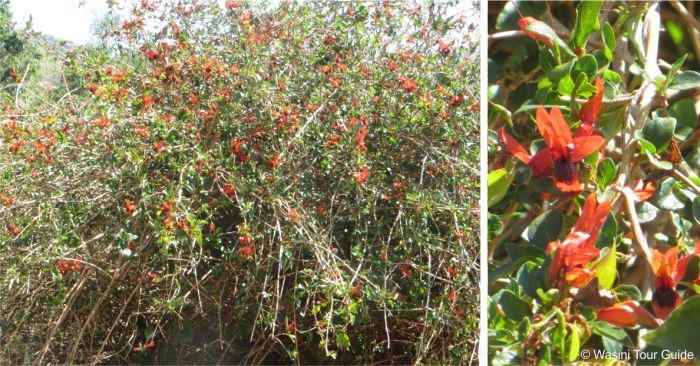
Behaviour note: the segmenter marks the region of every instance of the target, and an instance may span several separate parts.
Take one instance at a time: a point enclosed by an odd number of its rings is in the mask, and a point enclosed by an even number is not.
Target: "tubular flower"
[[[700,253],[700,241],[696,244],[694,253],[678,259],[678,247],[671,247],[665,254],[661,254],[658,250],[654,250],[652,261],[652,269],[656,275],[655,290],[652,297],[652,305],[655,313],[661,320],[666,319],[671,312],[681,304],[681,296],[676,292],[676,287],[684,277],[688,265],[691,259]]]
[[[603,137],[595,135],[588,135],[573,137],[570,129],[558,107],[553,107],[549,114],[543,107],[537,107],[536,122],[539,132],[543,137],[547,146],[533,156],[529,155],[523,146],[501,129],[499,134],[506,147],[514,156],[532,167],[535,175],[548,175],[551,171],[556,187],[563,192],[581,192],[581,187],[576,163],[603,146],[605,142]]]
[[[562,277],[567,284],[578,287],[584,286],[595,274],[585,266],[598,256],[600,251],[595,245],[602,227],[610,210],[611,202],[605,201],[598,206],[595,193],[591,193],[586,200],[580,216],[572,230],[561,243],[556,241],[548,244],[547,253],[553,253],[549,276],[551,280],[557,281]]]
[[[604,86],[601,78],[597,77],[595,81],[595,86],[597,90],[596,94],[582,107],[578,114],[581,124],[576,135],[577,137],[584,136],[590,136],[594,134],[595,130],[594,124],[597,120],[601,110],[604,92]]]
[[[636,325],[641,324],[652,327],[655,327],[659,325],[659,321],[650,313],[636,301],[628,300],[616,304],[610,307],[597,311],[597,318],[599,319],[620,327],[632,327]]]

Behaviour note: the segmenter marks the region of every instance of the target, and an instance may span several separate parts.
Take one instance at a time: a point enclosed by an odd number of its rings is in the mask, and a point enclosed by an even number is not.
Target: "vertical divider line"
[[[488,81],[487,77],[488,43],[488,18],[488,0],[480,0],[479,10],[480,14],[479,26],[480,38],[480,120],[480,202],[480,270],[480,321],[478,346],[479,350],[479,365],[484,366],[488,365],[488,332],[487,303],[488,295],[487,286],[488,282],[487,239],[487,186],[488,164],[487,143],[488,123],[487,119],[488,103]]]

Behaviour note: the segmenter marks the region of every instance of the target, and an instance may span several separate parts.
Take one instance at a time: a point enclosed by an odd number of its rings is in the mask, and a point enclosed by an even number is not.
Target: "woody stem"
[[[651,268],[652,265],[652,254],[640,225],[634,204],[635,204],[636,197],[632,189],[628,187],[623,187],[615,186],[615,190],[619,192],[625,199],[626,207],[630,221],[637,245],[637,249],[643,256]]]

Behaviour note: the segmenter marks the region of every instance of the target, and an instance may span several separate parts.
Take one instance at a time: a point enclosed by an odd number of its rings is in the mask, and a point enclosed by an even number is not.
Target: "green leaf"
[[[610,185],[615,178],[617,174],[617,168],[615,164],[611,158],[607,157],[598,165],[598,178],[597,180],[601,189],[604,189]]]
[[[506,194],[510,185],[514,179],[514,174],[503,168],[492,171],[488,174],[487,181],[487,187],[488,205],[489,207],[499,202]]]
[[[622,128],[625,120],[624,115],[625,117],[626,108],[622,106],[615,107],[611,107],[604,111],[603,111],[601,115],[596,123],[600,128],[603,135],[607,141],[613,138]]]
[[[682,99],[672,104],[669,108],[669,114],[677,120],[674,133],[676,137],[680,138],[681,140],[685,140],[690,136],[697,126],[697,117],[698,117],[695,106],[695,101],[692,99]]]
[[[650,222],[656,218],[659,209],[647,201],[643,202],[636,208],[637,212],[638,219],[641,224],[645,223]]]
[[[677,198],[674,192],[674,187],[676,182],[674,178],[669,177],[664,179],[661,183],[657,188],[652,198],[652,202],[659,208],[663,210],[671,211],[680,209],[684,208],[684,204]]]
[[[532,244],[542,249],[546,249],[547,245],[552,241],[557,239],[562,229],[563,217],[560,212],[553,210],[548,210],[543,213],[534,220],[522,234],[523,238]]]
[[[578,326],[572,326],[569,338],[568,361],[572,362],[578,359],[580,351],[580,341],[579,330]],[[583,1],[582,3],[587,2]]]
[[[672,117],[656,117],[647,121],[642,131],[642,135],[644,139],[652,143],[656,147],[656,151],[660,152],[665,150],[670,142],[676,125],[676,119]]]
[[[595,270],[596,276],[599,280],[599,283],[601,287],[607,290],[611,289],[616,277],[617,273],[616,250],[616,245],[614,241],[610,248],[604,248],[600,259],[593,265],[592,269]]]
[[[345,331],[339,331],[336,335],[336,344],[339,349],[343,350],[349,347],[351,344],[349,337]]]
[[[679,74],[669,85],[669,89],[680,90],[685,90],[700,87],[700,73],[691,70],[687,70]]]
[[[493,111],[497,115],[502,114],[508,125],[512,127],[513,125],[512,120],[512,116],[510,111],[504,107],[500,105],[493,102],[489,102],[489,107],[490,105],[489,112]]]
[[[529,317],[531,312],[529,307],[527,303],[517,296],[512,292],[508,290],[503,290],[503,291],[498,302],[501,306],[504,312],[507,317],[512,319],[518,321],[525,317]]]
[[[600,25],[598,19],[598,13],[602,5],[602,1],[580,1],[577,7],[576,22],[571,37],[571,44],[574,49],[585,46],[588,37],[591,33],[600,29]]]
[[[688,336],[695,330],[700,329],[700,296],[694,296],[683,302],[681,306],[673,311],[660,327],[646,334],[643,338],[650,344],[665,349],[673,351],[685,351],[692,352],[696,355],[700,354],[700,337],[694,336]]]
[[[667,86],[673,83],[678,73],[678,72],[687,58],[687,54],[684,54],[684,55],[674,62],[674,63],[668,73],[666,79]]]
[[[551,72],[557,64],[554,53],[550,49],[545,47],[541,47],[539,53],[539,61],[545,73]]]
[[[605,22],[602,28],[602,39],[605,47],[604,49],[604,53],[606,57],[609,61],[612,60],[613,54],[616,47],[616,39],[613,28],[609,23]]]
[[[537,298],[537,289],[545,287],[544,278],[544,271],[541,270],[542,267],[536,263],[532,262],[526,262],[520,269],[516,277],[518,282],[523,289],[525,293],[533,298]]]
[[[645,151],[645,152],[651,164],[658,168],[658,169],[665,170],[670,170],[673,168],[673,164],[669,162],[660,160],[656,158],[656,156],[649,151]]]
[[[488,278],[489,282],[492,282],[510,274],[522,266],[522,264],[531,260],[535,260],[535,258],[527,256],[522,256],[510,262],[500,266],[488,273]]]
[[[597,241],[596,242],[596,247],[601,248],[608,247],[612,245],[614,241],[618,231],[617,222],[613,214],[609,214],[605,222],[604,223]]]
[[[629,299],[637,301],[642,301],[642,296],[641,292],[636,286],[627,284],[623,284],[616,287],[614,292],[618,294],[619,301],[623,301]]]
[[[693,217],[696,223],[700,224],[700,195],[693,200],[692,205],[692,211]]]
[[[594,56],[590,55],[584,55],[579,58],[574,64],[572,68],[570,73],[572,80],[577,80],[579,73],[584,73],[587,77],[589,81],[594,79],[598,69],[598,65],[596,60]]]

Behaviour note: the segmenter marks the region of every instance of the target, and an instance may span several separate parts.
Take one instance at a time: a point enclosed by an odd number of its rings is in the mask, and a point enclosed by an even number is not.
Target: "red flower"
[[[153,104],[155,100],[155,98],[151,95],[145,95],[143,98],[143,108],[144,110],[148,110]]]
[[[268,165],[270,169],[274,169],[280,165],[281,165],[281,163],[279,159],[279,154],[277,153],[276,152],[268,163]]]
[[[290,208],[289,211],[289,216],[293,221],[297,221],[298,219],[298,215],[297,211],[293,208]]]
[[[365,165],[363,165],[360,169],[360,170],[361,171],[352,173],[352,176],[355,180],[360,186],[365,187],[366,185],[366,180],[369,178],[370,174],[369,168]]]
[[[535,156],[530,156],[522,145],[506,133],[504,129],[499,130],[499,134],[506,147],[514,156],[532,167],[535,175],[547,175],[551,170],[556,187],[563,192],[580,192],[581,190],[576,163],[603,146],[605,142],[604,138],[596,135],[572,137],[571,131],[558,107],[553,107],[550,114],[542,107],[538,107],[536,114],[536,123],[539,131],[546,143],[547,147],[542,149]]]
[[[411,78],[400,77],[398,83],[399,81],[399,85],[403,88],[406,93],[411,93],[417,90],[418,89],[418,85],[416,81]]]
[[[456,291],[457,290],[453,290],[455,289],[451,290],[447,296],[448,298],[451,302],[455,302],[457,298]]]
[[[449,104],[452,107],[457,107],[462,104],[462,103],[464,100],[464,94],[459,94],[451,97]]]
[[[132,204],[131,200],[129,199],[125,199],[124,202],[125,208],[124,213],[126,216],[130,216],[135,212],[138,207],[138,202]]]
[[[367,126],[363,126],[359,132],[356,138],[356,142],[358,146],[359,149],[364,152],[367,152],[367,148],[364,142],[364,140],[368,132],[368,128]]]
[[[438,45],[438,50],[441,55],[446,56],[450,54],[452,49],[450,45],[442,41],[440,41]]]
[[[655,290],[652,297],[652,306],[657,317],[661,319],[666,319],[671,312],[681,304],[681,300],[680,295],[676,292],[676,287],[684,277],[688,264],[693,257],[700,254],[700,241],[696,244],[694,253],[678,259],[678,247],[671,247],[664,255],[655,249],[653,253],[652,264],[652,269],[656,275]]]
[[[602,227],[609,213],[611,206],[611,202],[605,201],[598,206],[595,193],[590,193],[586,200],[580,216],[571,232],[566,237],[562,243],[554,241],[548,245],[547,252],[553,254],[549,275],[550,280],[556,281],[562,278],[570,285],[580,287],[586,284],[595,275],[586,266],[589,262],[597,257],[600,251],[595,245]]]
[[[223,193],[228,197],[231,198],[235,197],[235,188],[233,185],[229,184],[224,184],[222,188]]]
[[[450,265],[447,269],[448,278],[454,278],[458,273],[458,272],[454,267]]]
[[[577,131],[577,137],[582,136],[589,136],[594,134],[594,124],[597,120],[601,110],[604,91],[603,83],[601,77],[596,77],[595,85],[597,92],[581,109],[578,114],[581,121],[581,125]]]
[[[640,323],[651,327],[655,327],[659,325],[659,321],[636,301],[628,300],[604,309],[597,311],[597,318],[599,319],[620,327],[632,327]]]
[[[160,141],[155,142],[153,146],[153,150],[156,152],[162,152],[165,148],[165,142],[162,140],[158,140]]]

